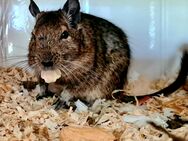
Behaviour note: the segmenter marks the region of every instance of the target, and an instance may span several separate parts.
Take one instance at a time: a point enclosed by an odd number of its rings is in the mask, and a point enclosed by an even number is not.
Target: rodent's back
[[[81,12],[81,16],[82,18],[80,23],[82,27],[87,28],[85,29],[92,28],[93,36],[93,37],[96,43],[97,41],[99,45],[103,42],[105,44],[105,47],[104,46],[104,45],[100,46],[102,49],[103,47],[105,48],[106,46],[107,53],[112,50],[117,49],[122,49],[125,53],[124,55],[128,58],[130,59],[131,57],[131,53],[128,42],[127,35],[122,31],[123,30],[111,22],[102,18],[90,14],[82,13]]]

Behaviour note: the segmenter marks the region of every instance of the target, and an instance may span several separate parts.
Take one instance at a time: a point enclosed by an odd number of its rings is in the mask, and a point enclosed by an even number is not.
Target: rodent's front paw
[[[40,94],[39,93],[36,97],[36,99],[37,101],[43,99],[43,96]]]
[[[54,93],[50,92],[44,92],[46,93],[38,94],[36,97],[36,99],[37,101],[43,99],[43,98],[52,97],[54,96]]]
[[[75,102],[72,100],[71,100],[68,102],[65,101],[60,98],[58,98],[53,104],[55,110],[59,110],[63,108],[66,109],[70,109],[68,108],[72,107],[74,111],[76,109]]]
[[[32,81],[22,81],[22,83],[23,87],[29,91],[31,91],[36,88],[36,87],[38,84],[38,82]]]
[[[55,110],[59,110],[63,108],[68,109],[71,107],[73,107],[73,111],[74,109],[75,111],[76,107],[73,101],[67,102],[59,98],[53,103],[53,105]]]
[[[55,110],[60,110],[62,108],[66,108],[67,110],[69,106],[67,105],[65,101],[59,99],[57,100],[53,103],[53,105]]]
[[[74,103],[75,102],[74,97],[71,95],[72,94],[67,91],[65,89],[64,92],[63,90],[57,99],[54,103],[53,106],[54,104],[54,109],[57,110],[62,109],[60,108],[70,109],[68,108],[73,107],[74,110],[76,107]]]

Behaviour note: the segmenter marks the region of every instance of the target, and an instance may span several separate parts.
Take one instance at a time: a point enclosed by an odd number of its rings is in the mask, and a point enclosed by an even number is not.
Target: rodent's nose
[[[45,67],[52,67],[53,65],[53,61],[42,61],[41,64]]]

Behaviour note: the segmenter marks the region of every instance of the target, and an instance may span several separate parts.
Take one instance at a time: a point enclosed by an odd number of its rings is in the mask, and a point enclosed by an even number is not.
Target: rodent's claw
[[[54,109],[57,110],[61,110],[59,109],[64,108],[68,109],[69,107],[66,103],[65,101],[59,99],[53,103]]]
[[[39,94],[36,96],[36,99],[37,101],[43,99],[43,96]]]
[[[62,100],[60,98],[56,100],[53,104],[55,110],[60,110],[61,108],[70,109],[68,108],[73,107],[73,110],[77,109],[76,108],[75,104],[73,103],[75,102],[70,101],[72,102],[67,103],[66,101]]]

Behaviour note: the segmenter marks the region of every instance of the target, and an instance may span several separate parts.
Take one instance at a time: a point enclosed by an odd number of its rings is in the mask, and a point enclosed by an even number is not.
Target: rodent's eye
[[[65,39],[67,39],[69,35],[70,34],[66,31],[65,31],[61,34],[60,39],[60,40]]]

